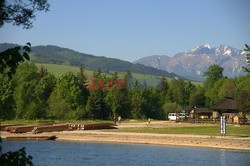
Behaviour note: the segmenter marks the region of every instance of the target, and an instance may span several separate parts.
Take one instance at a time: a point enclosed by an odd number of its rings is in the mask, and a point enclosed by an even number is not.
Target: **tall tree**
[[[170,82],[170,90],[172,94],[172,99],[173,101],[171,102],[176,102],[178,104],[183,106],[184,104],[185,106],[185,88],[184,90],[185,82],[183,80],[177,79],[172,79]]]
[[[244,49],[245,53],[246,63],[247,61],[247,66],[250,66],[250,48],[246,43],[245,46],[247,48]],[[244,70],[248,73],[250,73],[250,68],[248,67],[243,67]]]
[[[0,119],[1,119],[5,120],[14,118],[15,114],[14,112],[15,102],[13,97],[14,89],[14,85],[12,80],[5,74],[0,74],[0,111]]]
[[[94,76],[97,80],[99,80],[94,83],[97,88],[95,89],[90,89],[89,95],[86,106],[86,112],[88,117],[94,120],[95,119],[108,119],[110,116],[110,111],[108,110],[104,100],[105,96],[104,90],[103,89],[105,86],[106,75],[102,75],[100,70],[97,70],[99,71],[93,73],[93,78]],[[103,83],[100,83],[101,81]],[[100,82],[99,81],[100,80]]]
[[[143,114],[148,118],[160,119],[164,118],[161,116],[163,115],[161,105],[162,107],[162,103],[161,96],[158,90],[156,89],[148,88],[146,88],[142,90],[142,96],[143,100],[142,105]]]
[[[0,28],[6,23],[12,23],[18,26],[22,24],[24,28],[28,29],[32,27],[31,19],[35,18],[34,12],[43,10],[48,11],[49,5],[46,0],[30,0],[24,1],[26,0],[10,1],[6,2],[5,0],[0,0]],[[21,48],[17,47],[6,50],[0,54],[0,74],[5,72],[11,77],[16,71],[18,64],[26,59],[29,60],[28,54],[30,51],[30,46],[31,46],[28,42],[27,45],[23,47],[23,52],[20,52]],[[0,160],[3,165],[33,165],[31,156],[26,157],[25,147],[15,152],[9,152],[5,154],[1,153]],[[0,145],[0,153],[2,149]]]
[[[49,107],[48,114],[52,117],[59,119],[81,119],[84,115],[85,114],[84,109],[85,105],[84,104],[84,100],[86,100],[84,97],[77,78],[73,73],[69,72],[64,74],[57,79],[57,82],[55,87],[49,98]]]
[[[189,105],[192,106],[204,107],[206,103],[205,91],[203,87],[199,85],[198,86],[190,95],[189,100]]]
[[[38,81],[38,82],[35,88],[36,102],[38,106],[39,113],[39,117],[42,118],[46,118],[46,110],[48,107],[48,100],[53,90],[56,85],[56,78],[53,74],[49,73],[45,75]],[[40,75],[39,73],[38,75]]]
[[[184,97],[185,95],[184,100],[184,105],[189,105],[189,101],[190,97],[194,90],[195,92],[196,88],[195,85],[190,82],[192,81],[188,81],[184,83]]]
[[[34,64],[30,63],[24,63],[20,65],[19,65],[17,69],[17,73],[13,76],[13,81],[16,86],[14,93],[14,97],[16,104],[16,118],[20,118],[35,119],[38,113],[37,108],[34,103],[36,99],[34,91],[38,81],[38,76],[37,72],[38,70],[36,66]]]
[[[249,114],[250,112],[250,80],[250,76],[248,75],[246,76],[241,76],[236,79],[235,95],[236,101],[240,111],[244,113],[245,114]]]
[[[132,94],[131,101],[131,112],[132,118],[137,119],[141,119],[146,118],[143,112],[143,111],[142,107],[143,103],[142,91],[138,89],[133,89],[135,90],[131,90]]]
[[[224,69],[218,65],[214,64],[215,65],[211,65],[204,74],[204,76],[207,76],[206,81],[204,83],[205,88],[209,88],[213,86],[214,83],[218,80],[223,77],[223,71]]]
[[[102,89],[91,89],[90,91],[90,95],[89,95],[86,107],[86,110],[88,117],[94,120],[95,119],[108,119],[110,117],[110,113],[108,109],[106,107],[104,100],[104,94]]]

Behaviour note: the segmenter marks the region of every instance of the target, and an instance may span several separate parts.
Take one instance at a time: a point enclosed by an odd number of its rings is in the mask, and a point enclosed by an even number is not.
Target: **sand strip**
[[[196,147],[215,148],[226,149],[245,150],[250,151],[250,137],[237,137],[229,136],[223,137],[217,136],[195,135],[171,134],[163,134],[145,133],[141,133],[109,132],[98,130],[92,131],[73,131],[53,132],[34,134],[37,136],[45,136],[56,135],[58,138],[58,140],[76,141],[93,142],[100,142],[123,143],[147,144],[162,145],[185,146]],[[5,132],[1,132],[1,137],[4,138],[13,136],[17,137],[30,136],[34,136],[31,132],[27,133],[19,134]]]

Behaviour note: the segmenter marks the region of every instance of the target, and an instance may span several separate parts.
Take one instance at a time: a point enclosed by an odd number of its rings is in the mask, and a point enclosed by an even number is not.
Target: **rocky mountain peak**
[[[218,47],[211,47],[209,44],[199,45],[192,49],[186,53],[179,53],[172,57],[164,58],[156,56],[150,58],[146,57],[136,61],[136,63],[142,64],[160,69],[175,73],[179,75],[184,76],[187,78],[195,80],[204,80],[203,74],[211,64],[217,64],[224,68],[224,75],[229,77],[233,77],[238,76],[244,73],[241,67],[246,65],[243,51],[239,50],[227,45],[221,45]]]
[[[203,45],[199,45],[189,51],[188,53],[197,55],[200,54],[214,54],[215,51],[214,48],[212,48],[209,44],[205,44]]]

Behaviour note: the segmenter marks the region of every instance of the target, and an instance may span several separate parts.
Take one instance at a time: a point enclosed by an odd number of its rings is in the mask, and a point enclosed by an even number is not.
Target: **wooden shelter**
[[[222,101],[218,103],[211,107],[209,108],[214,111],[213,116],[213,118],[217,118],[222,115],[226,117],[228,123],[238,123],[239,113],[238,107],[236,101],[231,97],[225,97]],[[216,117],[214,116],[216,113]]]
[[[194,107],[190,112],[189,116],[190,118],[195,120],[195,122],[198,122],[204,119],[208,119],[212,118],[212,113],[213,111],[208,108],[198,108]]]

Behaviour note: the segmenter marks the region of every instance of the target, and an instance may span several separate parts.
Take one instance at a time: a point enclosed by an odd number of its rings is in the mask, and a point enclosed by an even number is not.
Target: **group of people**
[[[121,122],[121,116],[116,117],[115,115],[114,118],[114,122],[116,125],[118,119],[118,123],[120,126]]]

